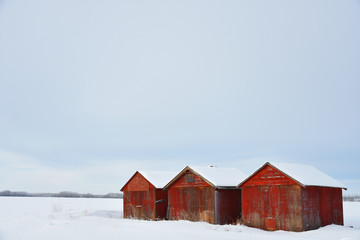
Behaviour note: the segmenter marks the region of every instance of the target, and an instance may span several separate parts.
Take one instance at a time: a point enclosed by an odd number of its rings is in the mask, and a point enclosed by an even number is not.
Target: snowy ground
[[[146,221],[122,219],[122,199],[88,199],[54,198],[16,198],[0,197],[0,240],[36,239],[37,240],[76,239],[97,240],[102,239],[107,240],[118,239],[169,239],[173,240],[182,239],[193,239],[220,240],[234,239],[239,240],[244,239],[249,240],[268,239],[272,240],[293,239],[298,240],[319,239],[330,240],[334,239],[345,240],[355,239],[360,240],[360,203],[344,203],[345,226],[339,226],[333,225],[321,228],[317,230],[299,233],[279,231],[269,232],[243,226],[222,226],[184,221]]]

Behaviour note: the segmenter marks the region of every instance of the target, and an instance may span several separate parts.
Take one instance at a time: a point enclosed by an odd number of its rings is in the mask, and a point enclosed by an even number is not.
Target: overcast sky
[[[0,0],[0,190],[39,192],[56,192],[65,190],[94,193],[118,192],[127,179],[138,169],[179,171],[187,165],[213,165],[237,168],[249,174],[267,161],[285,161],[312,165],[346,184],[350,193],[360,191],[360,0],[241,1],[183,0],[179,1],[159,0],[152,1],[86,0]]]

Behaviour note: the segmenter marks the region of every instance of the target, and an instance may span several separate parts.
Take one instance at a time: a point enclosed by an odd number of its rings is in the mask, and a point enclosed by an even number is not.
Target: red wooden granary
[[[123,191],[123,208],[124,218],[132,218],[152,220],[159,219],[165,219],[167,211],[167,193],[163,189],[164,185],[170,181],[176,174],[171,172],[151,171],[137,171],[128,181],[122,188],[121,191]]]
[[[244,224],[253,227],[269,230],[278,230],[301,231],[315,229],[330,224],[334,224],[343,225],[342,189],[347,189],[341,183],[313,167],[304,165],[284,163],[266,163],[238,186],[242,192],[242,219]]]
[[[227,224],[234,223],[241,219],[241,191],[236,187],[238,183],[245,179],[247,175],[239,170],[232,168],[204,167],[191,167],[187,166],[163,188],[168,191],[168,220],[179,220],[202,221],[217,224]]]

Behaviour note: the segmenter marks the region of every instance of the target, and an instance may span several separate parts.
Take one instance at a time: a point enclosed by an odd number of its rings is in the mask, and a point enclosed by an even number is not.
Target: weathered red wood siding
[[[245,225],[268,230],[279,230],[302,231],[301,202],[301,188],[303,188],[290,178],[270,166],[266,166],[241,186],[242,196],[242,219]]]
[[[179,220],[202,221],[211,223],[215,223],[215,189],[203,180],[198,176],[189,171],[187,171],[168,188],[168,218],[171,220]]]
[[[308,230],[315,229],[326,225],[333,224],[343,225],[343,213],[342,192],[342,188],[333,188],[327,187],[309,186],[304,188],[302,192],[302,198],[303,220],[303,229]]]
[[[157,189],[139,173],[136,173],[123,189],[123,204],[124,218],[134,218],[143,219],[154,220],[158,218],[165,219],[166,215],[167,205],[167,193],[161,189]]]
[[[216,203],[216,224],[230,224],[238,222],[241,218],[241,190],[239,189],[216,189],[215,195],[216,199],[215,201]]]
[[[316,229],[322,226],[334,223],[335,224],[343,225],[342,188],[335,188],[315,186],[306,186],[304,187],[273,167],[267,165],[259,171],[247,181],[240,186],[242,191],[242,219],[245,225],[268,230],[278,230],[301,231]]]

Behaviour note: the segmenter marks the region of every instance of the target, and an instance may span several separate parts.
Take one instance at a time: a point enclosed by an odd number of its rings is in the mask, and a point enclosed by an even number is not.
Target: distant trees
[[[61,191],[63,192],[58,192],[60,193],[56,194],[56,197],[63,197],[74,198],[78,198],[82,195],[81,194],[73,192],[65,191]]]
[[[57,193],[29,193],[21,191],[16,191],[14,192],[7,190],[0,192],[0,196],[15,197],[56,197],[77,198],[122,198],[124,194],[120,193],[110,193],[103,195],[97,195],[88,193],[84,194],[76,193],[77,192],[64,191]]]
[[[8,190],[7,190],[0,192],[0,196],[19,196],[24,197],[28,196],[28,193],[24,192],[20,191],[22,192],[12,192]]]
[[[75,198],[123,198],[123,194],[121,193],[110,193],[103,195],[90,194],[90,193],[83,194],[69,191],[64,191],[57,193],[29,193],[22,191],[14,191],[6,190],[4,191],[0,191],[0,198],[1,196],[12,197],[54,197]],[[352,194],[348,195],[344,195],[343,197],[343,201],[350,202],[360,202],[360,195],[358,194]]]
[[[353,195],[347,195],[343,196],[343,201],[352,202],[360,202],[360,195],[356,194],[351,194]]]

